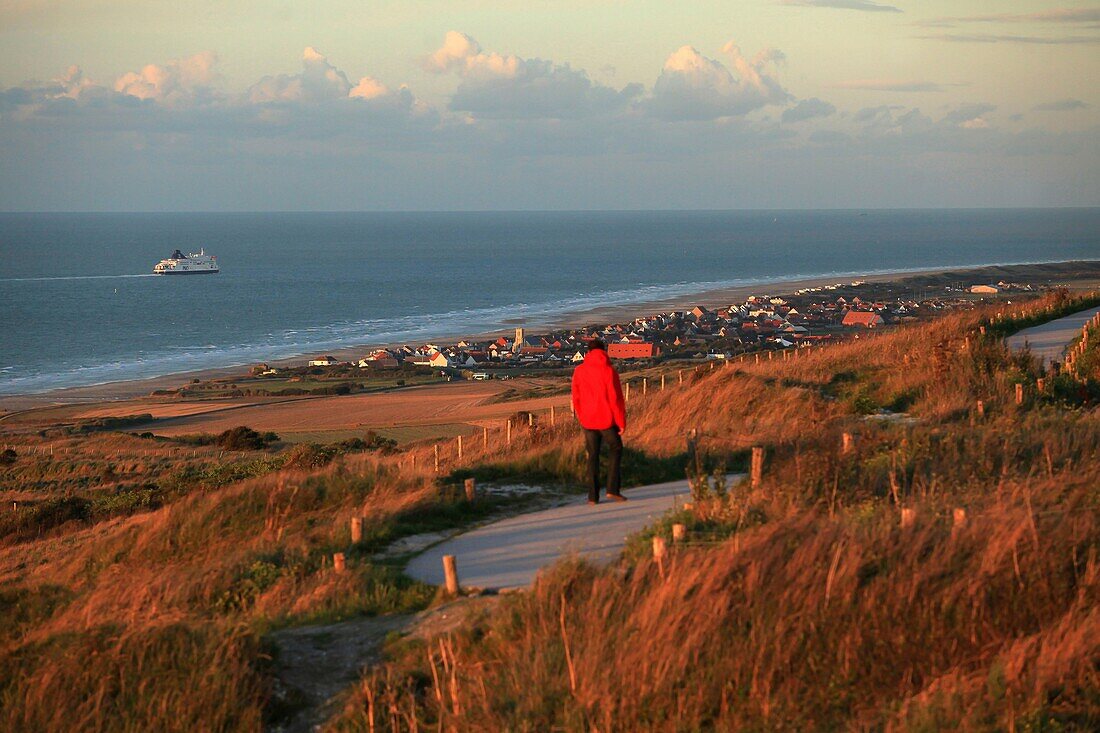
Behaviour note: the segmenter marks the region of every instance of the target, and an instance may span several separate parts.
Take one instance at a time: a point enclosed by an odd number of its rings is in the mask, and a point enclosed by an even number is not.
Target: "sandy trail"
[[[515,516],[467,532],[434,546],[412,560],[406,569],[408,575],[424,582],[438,585],[443,583],[442,556],[455,555],[460,584],[465,587],[488,589],[505,589],[529,586],[539,571],[566,556],[576,554],[599,563],[608,563],[620,554],[629,535],[641,530],[669,511],[690,500],[690,488],[684,480],[623,490],[628,502],[620,503],[604,500],[597,506],[588,505],[583,497],[575,497],[565,505]],[[738,481],[739,475],[729,477]]]
[[[1054,361],[1061,362],[1066,348],[1075,337],[1081,334],[1081,329],[1100,309],[1093,307],[1019,332],[1008,338],[1008,346],[1014,350],[1021,350],[1027,345],[1043,366]]]

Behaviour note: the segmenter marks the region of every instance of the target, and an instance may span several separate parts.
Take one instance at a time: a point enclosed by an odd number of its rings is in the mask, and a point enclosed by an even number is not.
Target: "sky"
[[[635,0],[317,0],[311,4],[284,0],[0,0],[0,211],[112,211],[729,209],[1084,206],[1100,205],[1100,3],[967,0],[745,0],[714,2]]]

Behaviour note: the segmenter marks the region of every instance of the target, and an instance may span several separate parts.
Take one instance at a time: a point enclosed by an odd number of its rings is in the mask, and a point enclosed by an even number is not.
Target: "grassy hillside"
[[[1098,527],[1100,431],[1095,382],[1049,377],[1041,394],[1034,387],[1037,370],[1028,358],[1007,354],[999,339],[1011,329],[1082,305],[1052,297],[1018,321],[992,320],[995,311],[956,315],[791,358],[714,367],[666,373],[666,390],[633,391],[624,470],[627,485],[684,476],[687,431],[697,430],[700,470],[743,469],[751,445],[767,449],[762,485],[700,488],[691,510],[652,529],[666,534],[673,519],[689,526],[689,537],[660,572],[638,541],[622,563],[606,571],[567,562],[542,579],[532,594],[507,598],[487,620],[442,640],[395,643],[388,662],[362,680],[330,727],[342,730],[443,728],[456,730],[941,729],[1088,730],[1098,725],[1097,661],[1100,657]],[[567,415],[515,415],[513,431],[466,436],[460,460],[456,440],[393,452],[319,453],[309,447],[234,451],[106,433],[4,436],[15,457],[0,466],[0,490],[20,503],[0,523],[0,730],[257,730],[295,702],[273,691],[267,631],[275,627],[424,608],[436,593],[371,555],[399,536],[485,517],[500,502],[462,503],[453,487],[464,476],[579,483],[582,445]],[[351,546],[347,520],[365,516],[364,541]],[[348,572],[334,573],[331,556],[346,552]],[[1015,404],[1015,383],[1026,385],[1024,404]],[[901,527],[901,508],[914,510],[912,524]],[[844,432],[854,435],[853,451],[841,451]],[[966,510],[965,523],[953,528],[954,510]]]
[[[688,386],[652,395],[634,408],[626,439],[637,449],[666,454],[680,450],[686,430],[699,429],[710,462],[738,463],[749,445],[765,446],[767,458],[761,486],[699,487],[692,509],[677,518],[690,532],[662,569],[642,551],[607,570],[565,563],[541,579],[532,594],[509,598],[489,619],[444,639],[394,645],[389,664],[370,674],[331,727],[336,730],[414,729],[501,730],[1095,730],[1100,724],[1100,557],[1100,417],[1095,408],[1095,385],[1049,378],[1042,394],[1035,389],[1036,369],[1028,357],[1008,354],[999,337],[1034,318],[1024,315],[1017,324],[978,312],[860,340],[792,361],[719,367],[692,375]],[[512,463],[554,470],[570,446],[550,440]],[[1051,300],[1044,318],[1082,305]],[[854,435],[853,450],[842,451],[844,431]],[[1023,404],[1015,404],[1016,383],[1025,384]]]

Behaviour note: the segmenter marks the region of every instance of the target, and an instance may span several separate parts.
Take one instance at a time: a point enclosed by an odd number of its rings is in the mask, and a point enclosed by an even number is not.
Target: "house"
[[[434,368],[447,368],[453,365],[447,356],[442,353],[437,351],[429,355],[428,361],[428,365]]]
[[[583,362],[585,355],[579,350],[571,357],[570,361],[575,364]]]
[[[358,361],[358,366],[361,368],[373,367],[378,368],[396,368],[399,364],[397,358],[392,354],[386,350],[378,350]]]
[[[991,285],[978,284],[980,285],[972,285],[969,289],[970,293],[983,294],[995,294],[999,292],[999,287]]]
[[[871,312],[850,310],[845,315],[842,321],[842,325],[851,327],[858,326],[869,328],[873,328],[884,325],[885,321],[879,314]]]
[[[322,367],[333,366],[339,363],[332,355],[326,355],[318,358],[309,360],[308,365],[312,367],[318,366]]]
[[[651,358],[659,354],[659,350],[657,346],[651,343],[612,343],[607,345],[607,352],[609,357],[615,359]]]

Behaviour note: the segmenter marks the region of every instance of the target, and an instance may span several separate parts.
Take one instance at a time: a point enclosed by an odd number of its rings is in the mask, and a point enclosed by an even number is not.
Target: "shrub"
[[[214,443],[227,450],[239,451],[246,450],[262,450],[272,443],[278,440],[278,436],[272,432],[260,433],[246,426],[239,426],[225,431],[217,436]]]

